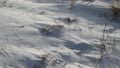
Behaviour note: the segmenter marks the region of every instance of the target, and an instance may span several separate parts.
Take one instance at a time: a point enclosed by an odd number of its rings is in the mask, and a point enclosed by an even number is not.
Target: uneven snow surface
[[[90,2],[77,1],[74,7],[70,8],[70,0],[0,0],[0,68],[120,68],[120,25],[119,21],[115,21],[110,19],[112,18],[106,15],[105,14],[109,13],[108,9],[109,5],[106,1],[102,1],[96,0],[95,2],[89,3]],[[107,23],[107,30],[111,33],[109,33],[112,37],[116,34],[115,48],[111,50],[108,45],[108,49],[104,55],[100,59],[100,40],[102,37],[104,28],[106,23]]]

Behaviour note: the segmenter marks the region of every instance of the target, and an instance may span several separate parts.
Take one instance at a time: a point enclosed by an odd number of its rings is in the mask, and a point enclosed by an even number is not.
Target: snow
[[[97,0],[93,3],[89,3],[81,1],[75,0],[78,2],[76,2],[75,6],[70,9],[70,0],[0,0],[0,68],[97,68],[95,67],[102,68],[119,68],[120,66],[120,48],[119,44],[120,36],[120,25],[119,21],[115,21],[110,19],[112,18],[108,16],[103,15],[107,12],[109,16],[108,6],[109,8],[109,3],[106,1]],[[100,40],[102,37],[104,28],[106,23],[108,24],[106,29],[110,32],[110,36],[114,37],[114,33],[116,36],[116,40],[115,45],[116,43],[116,48],[107,52],[107,54],[106,54],[101,58],[99,46],[100,44]],[[2,2],[6,1],[4,4]]]

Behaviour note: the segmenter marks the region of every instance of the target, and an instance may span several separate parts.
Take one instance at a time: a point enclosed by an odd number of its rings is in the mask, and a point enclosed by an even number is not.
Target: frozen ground
[[[76,5],[73,8],[69,9],[69,0],[38,0],[6,0],[7,2],[3,4],[2,1],[6,1],[4,0],[0,0],[0,68],[47,68],[59,68],[120,68],[120,37],[120,25],[119,21],[113,20],[111,20],[111,17],[105,15],[107,14],[109,9],[108,8],[109,4],[105,1],[98,1],[91,3],[84,2],[78,1]],[[106,23],[108,24],[106,29],[110,32],[109,34],[113,37],[115,33],[116,41],[115,43],[116,47],[112,50],[108,50],[104,56],[99,60],[100,56],[100,51],[99,47],[100,43],[100,39],[102,38],[104,28]],[[68,20],[70,17],[70,21]]]

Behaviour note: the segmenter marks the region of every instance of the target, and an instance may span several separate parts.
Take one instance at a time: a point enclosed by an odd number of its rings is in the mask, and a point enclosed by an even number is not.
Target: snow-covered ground
[[[68,0],[7,0],[4,3],[5,0],[0,0],[0,68],[120,68],[120,25],[119,21],[113,20],[111,20],[108,9],[109,5],[107,1],[97,0],[94,2],[90,3],[81,1],[77,1],[74,7],[70,8],[70,1]],[[111,35],[111,37],[115,37],[115,46],[116,46],[113,50],[109,49],[110,45],[108,45],[108,48],[106,52],[100,60],[100,50],[99,45],[100,47],[100,39],[101,39],[103,35],[103,31],[107,22],[107,30],[109,31],[109,35]]]

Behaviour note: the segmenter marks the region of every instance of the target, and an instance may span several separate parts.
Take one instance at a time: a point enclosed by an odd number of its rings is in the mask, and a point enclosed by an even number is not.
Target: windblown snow
[[[76,1],[75,5],[71,7],[70,2],[70,0],[0,0],[0,68],[120,68],[120,25],[119,21],[117,21],[111,20],[111,17],[104,14],[110,13],[109,12],[109,8],[108,10],[109,5],[107,1],[99,0],[97,0],[93,2]],[[108,48],[107,49],[104,55],[101,58],[100,49],[100,44],[101,44],[100,40],[102,37],[104,28],[106,23],[107,23],[107,25],[106,29],[109,33],[110,37],[115,37],[115,48],[111,49],[109,44],[106,48]]]

